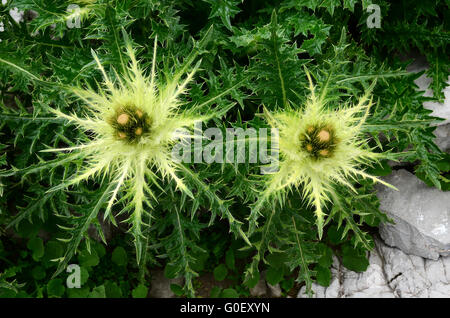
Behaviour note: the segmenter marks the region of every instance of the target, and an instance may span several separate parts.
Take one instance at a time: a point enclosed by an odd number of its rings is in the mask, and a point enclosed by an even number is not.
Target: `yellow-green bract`
[[[143,216],[146,212],[151,216],[149,211],[156,196],[150,186],[154,185],[162,190],[160,183],[164,180],[174,180],[177,188],[192,198],[192,193],[177,173],[182,164],[174,161],[171,155],[171,146],[181,138],[191,136],[185,132],[197,121],[204,121],[219,114],[211,110],[206,114],[199,114],[199,109],[213,99],[184,111],[179,108],[182,104],[179,97],[187,92],[186,88],[200,65],[200,60],[190,72],[185,72],[197,54],[191,54],[182,68],[172,76],[163,73],[165,82],[160,82],[155,69],[157,40],[155,39],[152,64],[149,76],[144,75],[130,42],[126,36],[126,49],[130,62],[122,74],[116,74],[117,81],[113,82],[107,74],[96,54],[92,52],[104,79],[103,85],[96,91],[90,88],[72,87],[71,91],[86,103],[86,116],[82,117],[75,114],[67,114],[59,110],[52,110],[56,115],[76,124],[80,129],[94,136],[88,143],[68,148],[50,149],[45,151],[61,151],[76,152],[85,160],[82,168],[66,182],[51,190],[61,189],[92,177],[108,177],[113,186],[109,196],[106,211],[104,215],[105,219],[111,216],[111,209],[117,198],[120,191],[124,190],[124,198],[127,203],[122,212],[129,212],[128,221],[131,225],[130,231],[135,239],[138,264],[142,253],[142,237]]]
[[[337,184],[348,187],[355,191],[352,181],[360,177],[367,178],[390,187],[392,186],[365,172],[362,166],[375,163],[385,156],[381,153],[377,153],[367,146],[367,141],[362,129],[368,116],[372,101],[370,97],[371,88],[359,99],[357,104],[351,107],[346,105],[330,109],[326,109],[326,88],[320,95],[316,97],[315,88],[308,72],[310,96],[303,108],[299,109],[288,108],[273,114],[265,109],[265,116],[270,126],[279,130],[279,170],[268,176],[263,192],[253,208],[250,218],[254,220],[266,201],[288,191],[301,189],[303,198],[315,208],[319,237],[322,238],[324,222],[324,204],[338,199],[334,189]]]

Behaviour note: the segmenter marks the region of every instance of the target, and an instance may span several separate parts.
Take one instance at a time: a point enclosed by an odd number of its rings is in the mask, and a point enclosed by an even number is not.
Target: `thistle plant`
[[[329,286],[334,252],[348,270],[363,271],[368,267],[367,251],[373,248],[372,234],[380,223],[389,221],[381,209],[374,185],[392,171],[387,159],[399,159],[403,168],[437,189],[449,190],[449,157],[435,143],[435,118],[423,103],[441,98],[450,71],[446,50],[448,41],[447,4],[441,0],[431,6],[423,1],[411,0],[419,10],[408,11],[405,3],[378,2],[383,13],[382,28],[367,28],[368,1],[212,0],[197,1],[11,0],[0,2],[0,268],[0,298],[6,285],[18,292],[20,283],[31,297],[62,296],[64,278],[52,279],[75,262],[88,271],[89,279],[80,289],[66,289],[65,296],[89,294],[95,286],[104,285],[107,297],[115,297],[108,287],[113,279],[123,289],[136,289],[145,295],[149,275],[161,265],[167,278],[184,277],[184,288],[172,287],[180,295],[194,296],[195,277],[210,272],[220,280],[227,275],[235,285],[220,292],[220,297],[230,297],[230,288],[245,294],[260,281],[262,271],[268,283],[279,286],[290,295],[297,294],[294,279],[312,294],[312,283]],[[278,163],[279,171],[261,176],[261,167],[246,155],[228,164],[229,129],[266,129],[271,127],[280,130],[279,159],[270,158],[272,168]],[[226,163],[197,161],[195,143],[173,144],[184,138],[196,138],[191,126],[196,119],[225,136]],[[425,55],[434,98],[424,96],[414,82],[421,74],[406,71],[409,62],[398,58],[409,55],[411,49]],[[132,256],[121,271],[129,275],[125,285],[105,266],[112,262],[112,251],[120,247],[137,256],[139,267]],[[252,142],[257,140],[259,159],[266,139],[260,130],[254,139],[248,130],[236,148],[252,152]],[[195,155],[192,163],[172,161],[171,153],[181,145],[183,154]],[[205,137],[201,148],[218,152],[219,139],[209,144]],[[23,19],[15,19],[9,12],[23,13]],[[315,85],[303,70],[307,64]],[[265,117],[260,116],[262,105],[266,106]],[[96,252],[101,263],[93,265]],[[131,296],[130,290],[123,290],[123,295]]]
[[[124,66],[122,75],[114,70],[116,82],[109,76],[96,53],[92,51],[93,57],[103,76],[103,81],[96,90],[89,86],[85,88],[78,86],[65,88],[79,98],[86,105],[84,115],[68,114],[58,109],[48,109],[59,118],[76,125],[78,130],[83,133],[85,142],[70,147],[46,149],[42,152],[64,152],[61,158],[22,170],[14,168],[3,175],[20,173],[24,176],[34,172],[56,168],[72,161],[82,162],[78,169],[63,182],[49,189],[47,193],[69,188],[89,179],[106,181],[106,189],[88,218],[84,228],[60,226],[63,228],[78,233],[66,241],[71,243],[61,264],[66,264],[74,254],[90,222],[95,222],[95,217],[102,205],[107,204],[102,218],[116,224],[115,217],[125,213],[129,216],[123,221],[129,224],[129,231],[134,238],[137,262],[139,265],[147,247],[143,227],[150,227],[153,206],[158,201],[155,189],[165,192],[162,182],[174,182],[175,188],[188,197],[196,199],[180,174],[185,174],[198,187],[209,188],[201,180],[178,160],[172,157],[172,145],[186,138],[198,138],[191,132],[195,123],[209,120],[214,117],[221,117],[229,107],[218,110],[210,107],[205,111],[205,106],[210,104],[216,99],[228,93],[229,89],[206,101],[183,110],[181,96],[187,94],[187,87],[200,65],[201,59],[188,71],[199,52],[195,49],[178,70],[173,75],[167,74],[158,75],[156,70],[157,50],[157,38],[155,38],[150,74],[146,76],[137,58],[128,35],[123,31],[126,53],[130,60],[129,66]],[[117,201],[123,204],[123,209],[114,215],[110,212]],[[200,47],[206,43],[212,31],[211,27],[201,42]],[[233,230],[238,226],[232,216],[228,215]],[[206,194],[220,200],[209,190]],[[243,235],[243,231],[236,230]]]
[[[145,207],[151,208],[156,197],[150,185],[158,185],[159,179],[173,179],[180,190],[192,196],[185,184],[177,175],[178,164],[172,160],[170,146],[178,140],[177,130],[190,126],[196,121],[203,120],[216,114],[194,115],[194,111],[176,113],[180,105],[179,96],[186,93],[186,86],[192,78],[200,63],[180,82],[184,69],[180,71],[169,81],[163,84],[158,83],[155,72],[157,40],[155,39],[153,59],[149,78],[143,75],[130,42],[126,42],[127,53],[131,61],[129,66],[117,84],[113,83],[106,73],[97,55],[93,53],[96,62],[104,77],[104,87],[97,92],[91,89],[73,88],[73,92],[88,105],[86,117],[82,118],[74,114],[66,114],[58,110],[52,111],[59,117],[74,123],[82,130],[93,134],[92,140],[81,145],[68,148],[50,149],[46,151],[63,151],[74,152],[75,156],[83,158],[86,162],[82,169],[66,182],[51,189],[52,191],[67,187],[96,176],[111,177],[111,191],[104,217],[108,218],[119,191],[125,189],[128,203],[121,213],[131,211],[127,220],[131,225],[130,231],[135,239],[137,260],[139,264],[142,253],[142,236],[143,215],[151,213]]]
[[[324,208],[327,202],[339,201],[339,197],[333,188],[337,185],[344,186],[357,193],[355,186],[351,183],[362,177],[395,188],[380,179],[365,172],[363,166],[376,164],[387,155],[375,152],[373,148],[368,147],[368,140],[364,134],[364,127],[370,108],[373,103],[370,94],[375,82],[359,100],[357,104],[352,106],[342,105],[334,109],[327,106],[327,96],[326,87],[318,97],[310,75],[306,70],[309,83],[310,96],[303,108],[297,109],[288,106],[283,110],[275,113],[265,110],[265,116],[270,126],[279,130],[279,170],[269,175],[262,193],[251,212],[251,230],[255,225],[258,212],[270,198],[278,197],[282,202],[285,193],[291,191],[300,191],[306,202],[314,207],[319,238],[322,238],[325,219]]]

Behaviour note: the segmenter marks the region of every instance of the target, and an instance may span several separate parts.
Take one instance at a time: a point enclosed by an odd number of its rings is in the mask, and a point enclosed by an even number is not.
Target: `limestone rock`
[[[377,253],[371,253],[369,257],[370,264],[366,271],[362,273],[358,273],[348,270],[342,266],[337,258],[335,258],[331,269],[332,273],[332,279],[329,287],[324,287],[313,283],[314,298],[391,298],[395,297],[394,293],[386,282],[383,272],[382,261]],[[305,294],[305,286],[300,291],[298,297],[307,297]]]
[[[423,104],[424,108],[434,111],[431,115],[435,117],[439,117],[445,120],[440,122],[436,125],[444,125],[450,123],[450,86],[447,86],[444,90],[445,99],[443,103],[431,102],[426,102]],[[432,80],[424,74],[415,80],[415,82],[419,87],[420,90],[425,90],[424,96],[429,97],[433,97],[433,92],[429,87]],[[418,72],[424,70],[428,68],[426,61],[422,57],[418,57],[414,62],[410,64],[407,70],[411,72]],[[446,82],[450,85],[450,79]]]
[[[450,154],[450,124],[448,124],[444,125],[438,126],[434,132],[435,137],[436,136],[435,140],[434,140],[436,145],[444,152],[449,152]]]
[[[9,13],[12,18],[13,18],[15,22],[19,24],[19,23],[24,21],[24,11],[19,11],[17,7],[12,8],[14,9],[10,9]]]
[[[378,190],[377,195],[380,200],[380,209],[386,213],[396,224],[392,224],[384,223],[380,225],[380,233],[382,238],[388,245],[397,247],[406,253],[436,260],[441,255],[450,255],[450,192],[444,192],[434,188],[429,187],[411,173],[405,170],[397,170],[383,180],[395,186],[399,191],[383,186],[377,186]]]
[[[380,240],[376,238],[375,243],[376,248],[370,253],[369,260],[370,265],[364,273],[355,273],[344,268],[336,257],[331,269],[332,273],[332,280],[330,286],[326,287],[314,284],[312,288],[314,292],[314,298],[423,298],[427,297],[434,298],[450,298],[450,256],[441,257],[437,260],[431,260],[412,255],[408,255],[396,248],[387,246]],[[307,297],[304,286],[296,296],[302,298]]]
[[[390,286],[394,292],[396,297],[406,298],[419,297],[417,298],[438,297],[450,297],[450,276],[447,272],[450,268],[450,257],[442,257],[435,261],[422,258],[418,256],[405,254],[400,250],[395,248],[391,248],[385,245],[379,244],[379,249],[384,258],[385,264],[384,269],[387,280]]]

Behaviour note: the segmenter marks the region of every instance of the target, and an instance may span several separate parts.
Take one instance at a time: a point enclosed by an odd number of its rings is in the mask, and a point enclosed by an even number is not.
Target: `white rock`
[[[381,248],[385,261],[384,269],[387,281],[394,290],[397,297],[429,297],[426,293],[431,284],[428,282],[424,266],[425,262],[423,258],[412,255],[407,255],[398,249],[389,248],[383,245]]]
[[[380,200],[380,209],[385,212],[388,216],[394,220],[395,224],[390,224],[384,223],[380,225],[380,233],[382,238],[388,245],[397,247],[407,253],[436,260],[441,255],[450,255],[450,192],[445,192],[429,187],[412,174],[405,170],[397,170],[383,180],[395,186],[399,191],[383,186],[377,186],[378,191],[377,195]]]
[[[436,125],[444,125],[450,123],[450,86],[447,85],[444,90],[444,94],[445,98],[443,103],[431,102],[424,102],[424,108],[434,111],[431,115],[435,117],[439,117],[445,119]],[[432,80],[424,74],[415,80],[416,85],[418,85],[420,90],[425,90],[424,96],[429,97],[433,97],[433,92],[429,87]],[[414,72],[418,72],[424,70],[428,68],[425,58],[419,57],[412,63],[408,66],[407,71]],[[447,82],[447,84],[450,84],[450,77]]]
[[[349,298],[359,298],[363,297],[368,298],[391,298],[395,296],[392,291],[386,283],[386,280],[383,273],[382,260],[376,252],[370,253],[369,262],[370,264],[366,271],[361,273],[356,273],[343,268],[342,297]]]
[[[385,265],[384,270],[390,286],[394,290],[397,297],[450,297],[450,275],[447,274],[447,270],[450,266],[450,257],[441,257],[437,260],[431,260],[412,255],[408,255],[395,248],[391,248],[385,245],[379,243],[378,245],[385,259]]]
[[[16,23],[19,23],[24,21],[24,11],[19,11],[17,7],[10,9],[9,13],[12,18],[13,18]]]
[[[450,124],[448,124],[444,125],[438,126],[434,132],[435,137],[436,136],[435,140],[434,140],[436,145],[444,152],[450,152]]]
[[[333,263],[332,272],[332,280],[330,286],[326,287],[313,284],[314,298],[382,298],[441,297],[450,298],[450,256],[442,257],[435,261],[404,253],[398,249],[387,246],[381,240],[375,239],[376,248],[370,254],[369,261],[370,265],[364,273],[357,273],[347,270],[340,264]],[[305,293],[305,287],[302,287],[297,296],[301,298],[308,297]],[[339,269],[334,272],[334,268]]]

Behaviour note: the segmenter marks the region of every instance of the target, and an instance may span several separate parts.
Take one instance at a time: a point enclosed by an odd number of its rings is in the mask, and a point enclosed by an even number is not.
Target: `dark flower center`
[[[138,142],[141,137],[150,131],[151,121],[149,117],[145,112],[138,108],[129,106],[121,107],[117,109],[114,115],[109,121],[112,127],[114,128],[116,136],[119,140],[125,141],[129,143],[134,143]]]
[[[312,125],[307,127],[305,133],[301,135],[300,139],[301,143],[301,148],[310,154],[310,156],[316,159],[321,159],[331,157],[336,147],[337,139],[334,132],[333,128],[327,125]]]

